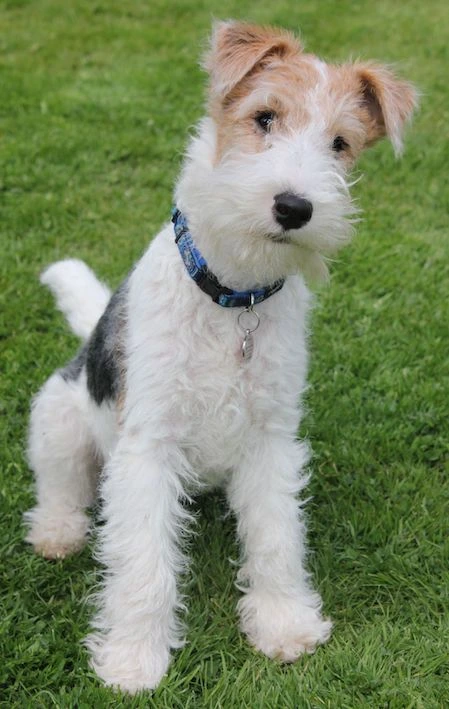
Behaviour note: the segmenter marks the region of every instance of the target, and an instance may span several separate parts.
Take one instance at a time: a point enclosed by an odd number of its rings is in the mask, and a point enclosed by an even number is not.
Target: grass
[[[430,709],[449,706],[449,655],[448,414],[449,362],[447,354],[448,301],[447,182],[449,109],[447,79],[449,8],[443,0],[396,2],[283,0],[265,4],[248,0],[195,1],[93,0],[3,0],[0,8],[2,77],[0,202],[2,234],[0,268],[1,426],[0,673],[0,707],[123,707],[294,709],[379,707]],[[199,534],[192,545],[193,566],[185,584],[189,595],[188,640],[156,694],[129,699],[101,687],[89,669],[80,641],[87,631],[89,610],[83,600],[94,586],[96,569],[89,550],[64,562],[50,563],[34,556],[24,544],[21,513],[32,504],[31,477],[23,453],[29,400],[48,375],[72,355],[77,344],[36,278],[44,264],[71,254],[86,259],[103,278],[116,285],[169,213],[172,189],[189,129],[202,113],[203,80],[196,61],[212,15],[275,23],[302,31],[310,49],[328,58],[341,60],[352,54],[394,62],[423,91],[422,108],[409,135],[404,160],[395,163],[388,145],[379,145],[363,158],[359,169],[366,175],[354,191],[366,214],[356,238],[334,266],[331,287],[320,291],[313,324],[311,381],[302,433],[311,439],[315,453],[309,503],[311,567],[336,628],[328,646],[284,668],[253,652],[238,633],[235,612],[234,570],[228,559],[237,557],[233,526],[218,495],[199,500]]]

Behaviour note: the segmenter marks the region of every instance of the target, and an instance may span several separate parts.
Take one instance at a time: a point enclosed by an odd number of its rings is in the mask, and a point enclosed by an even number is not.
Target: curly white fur
[[[342,132],[353,144],[353,154],[380,135],[388,121],[375,125],[358,68],[331,69],[311,57],[303,58],[291,35],[230,23],[217,30],[212,51],[212,116],[204,120],[191,144],[176,192],[178,206],[187,216],[193,237],[212,269],[225,285],[243,290],[286,277],[284,288],[256,307],[261,324],[254,336],[254,355],[248,363],[241,359],[242,332],[237,323],[238,310],[217,306],[192,282],[178,253],[171,223],[165,226],[134,269],[119,300],[119,331],[107,334],[109,348],[114,334],[120,345],[120,394],[100,402],[92,394],[86,361],[79,357],[66,369],[53,375],[33,402],[28,455],[36,476],[38,505],[28,514],[29,540],[40,553],[53,558],[80,549],[89,528],[85,510],[94,500],[98,468],[104,466],[101,488],[104,520],[97,554],[106,568],[93,630],[87,641],[95,670],[105,682],[131,692],[156,687],[168,668],[171,649],[181,646],[183,639],[177,612],[183,605],[175,581],[186,563],[179,542],[190,521],[183,500],[208,486],[222,485],[237,519],[244,560],[239,574],[241,627],[252,644],[269,656],[291,661],[328,639],[332,624],[321,615],[321,601],[304,566],[306,536],[299,494],[307,482],[308,445],[296,439],[307,372],[307,318],[311,298],[303,276],[325,274],[325,257],[349,238],[352,208],[345,176],[351,161],[332,150],[332,130]],[[41,279],[52,288],[74,331],[88,338],[110,294],[81,262],[68,260],[51,266]],[[255,99],[271,109],[278,66],[300,87],[291,92],[293,104],[284,106],[284,128],[263,137],[252,113]],[[276,241],[283,229],[273,216],[273,196],[286,191],[307,197],[313,204],[313,217],[301,229],[291,230],[288,244]],[[404,83],[377,100],[385,114],[392,114],[387,101],[406,102]],[[225,85],[230,92],[239,80],[247,82],[233,103],[219,94]],[[286,98],[288,87],[281,76],[276,107]],[[408,111],[395,108],[395,136]],[[362,75],[376,87],[377,76],[372,66]],[[283,54],[272,59],[272,72],[265,70],[271,53],[281,46]],[[239,58],[237,53],[256,39],[258,45]],[[261,56],[266,63],[255,71]]]

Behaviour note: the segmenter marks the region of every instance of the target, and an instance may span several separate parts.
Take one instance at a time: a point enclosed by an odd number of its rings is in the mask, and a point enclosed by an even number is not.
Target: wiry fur
[[[186,563],[179,542],[189,520],[183,500],[207,486],[223,485],[237,521],[244,559],[238,578],[243,594],[238,606],[242,628],[251,643],[269,656],[291,661],[328,639],[332,624],[321,616],[321,602],[304,567],[305,537],[299,494],[307,482],[308,445],[296,439],[307,372],[307,315],[311,298],[303,277],[326,275],[325,259],[350,237],[352,208],[347,181],[347,172],[362,149],[386,133],[396,145],[415,101],[412,88],[379,66],[332,66],[302,52],[298,42],[288,33],[236,23],[223,23],[216,28],[206,63],[210,75],[209,110],[189,148],[176,193],[177,204],[187,217],[192,237],[219,279],[231,288],[251,289],[285,277],[284,288],[256,307],[261,321],[255,337],[252,361],[242,362],[238,310],[215,305],[189,277],[176,247],[171,223],[165,226],[106,308],[109,293],[80,261],[64,261],[50,267],[41,279],[52,288],[74,331],[88,340],[73,362],[49,378],[32,405],[28,458],[36,476],[38,505],[28,513],[29,540],[37,551],[49,557],[63,556],[82,547],[89,526],[85,509],[94,501],[98,469],[104,467],[101,488],[105,523],[100,532],[99,557],[106,568],[92,635],[87,640],[95,670],[106,683],[132,692],[156,686],[168,668],[171,650],[183,642],[176,611],[182,606],[175,579]],[[273,215],[273,196],[286,191],[304,196],[314,205],[310,222],[285,234]],[[271,110],[275,116],[271,130],[265,134],[255,120],[259,110]],[[332,147],[336,135],[345,136],[347,147],[338,155]]]
[[[111,296],[109,288],[98,280],[93,272],[89,269],[85,263],[77,259],[67,259],[50,265],[41,275],[41,283],[48,286],[56,298],[58,308],[64,313],[74,333],[83,339],[88,339],[105,309]]]

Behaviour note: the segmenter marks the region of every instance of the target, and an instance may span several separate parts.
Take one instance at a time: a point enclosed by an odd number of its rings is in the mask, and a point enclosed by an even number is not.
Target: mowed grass
[[[281,709],[381,707],[430,709],[449,706],[448,359],[448,290],[449,268],[447,171],[449,110],[447,80],[449,7],[443,0],[304,2],[196,1],[88,0],[4,0],[0,6],[1,92],[0,208],[1,212],[0,298],[1,394],[0,705],[7,707],[128,707]],[[309,49],[328,59],[375,58],[394,63],[421,88],[423,106],[407,138],[405,158],[396,162],[387,143],[376,147],[362,159],[358,173],[365,175],[353,192],[365,215],[355,239],[334,265],[331,286],[319,290],[313,321],[311,377],[302,434],[310,437],[315,453],[308,508],[311,570],[335,625],[330,643],[290,667],[281,666],[252,651],[237,630],[234,528],[219,495],[199,499],[197,533],[191,541],[192,568],[184,583],[189,598],[188,643],[175,657],[169,673],[156,693],[129,698],[104,689],[90,670],[80,641],[87,632],[90,610],[84,599],[94,590],[97,569],[89,548],[74,558],[52,564],[34,556],[23,540],[22,513],[33,503],[32,479],[24,454],[29,401],[48,375],[76,352],[77,343],[37,280],[43,266],[66,255],[82,257],[105,279],[116,286],[170,212],[172,188],[190,129],[202,112],[204,79],[197,64],[212,16],[250,19],[301,30]]]

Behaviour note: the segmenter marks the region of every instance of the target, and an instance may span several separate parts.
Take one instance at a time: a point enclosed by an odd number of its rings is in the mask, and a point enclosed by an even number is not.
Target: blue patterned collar
[[[209,269],[205,260],[195,245],[189,231],[186,219],[176,207],[173,211],[172,220],[176,237],[176,243],[187,270],[189,274],[203,292],[210,296],[213,301],[223,307],[249,307],[253,304],[260,303],[281,289],[284,284],[283,278],[266,287],[243,291],[237,291],[224,286],[219,282],[217,278]]]

